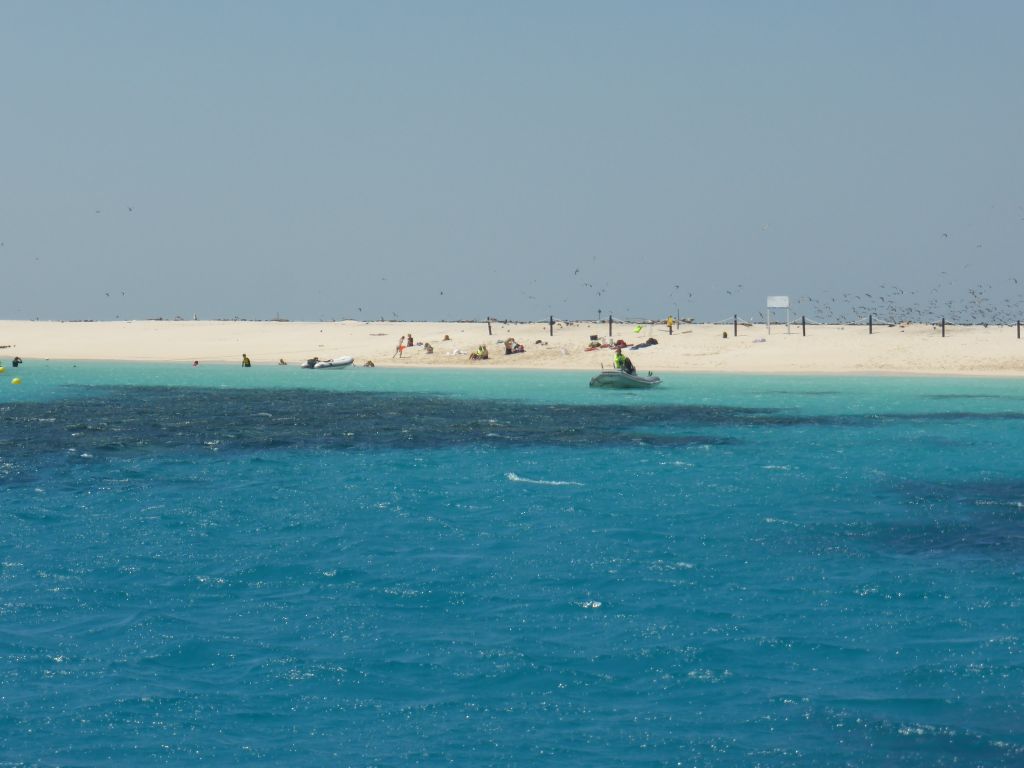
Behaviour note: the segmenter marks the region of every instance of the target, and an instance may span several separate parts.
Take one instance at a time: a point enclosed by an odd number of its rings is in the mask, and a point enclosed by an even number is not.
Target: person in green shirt
[[[621,347],[616,350],[614,362],[615,368],[633,376],[636,371],[635,367],[629,358],[624,355]]]

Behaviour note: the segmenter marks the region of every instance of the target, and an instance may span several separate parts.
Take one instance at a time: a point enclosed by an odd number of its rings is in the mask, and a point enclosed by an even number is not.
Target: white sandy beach
[[[806,338],[798,325],[786,326],[740,326],[734,338],[732,325],[681,325],[671,335],[664,323],[638,327],[617,323],[610,338],[607,323],[556,323],[553,337],[546,323],[494,324],[488,337],[486,323],[365,323],[354,321],[327,323],[192,321],[66,322],[30,321],[0,321],[0,362],[17,355],[26,359],[126,360],[239,365],[244,352],[250,356],[254,367],[279,365],[281,358],[296,366],[309,357],[354,356],[356,367],[371,359],[379,367],[451,366],[489,368],[596,370],[611,363],[612,351],[607,348],[589,350],[594,335],[600,343],[621,339],[632,345],[656,338],[657,344],[627,352],[640,371],[669,372],[975,375],[986,376],[1024,376],[1024,340],[1017,339],[1017,327],[947,326],[944,339],[938,326],[875,326],[871,335],[865,326],[808,326]],[[526,348],[525,353],[505,355],[503,341],[512,336]],[[401,335],[412,334],[416,343],[398,357],[393,355]],[[469,353],[485,343],[491,356],[485,361],[469,360]],[[432,355],[424,351],[424,341],[434,346]]]
[[[96,322],[0,321],[0,362],[8,363],[16,355],[24,359],[154,361],[211,364],[239,364],[244,352],[256,366],[277,365],[280,359],[297,366],[310,357],[354,356],[357,366],[369,360],[382,367],[449,366],[500,368],[596,370],[611,363],[613,352],[606,348],[588,351],[593,335],[603,344],[610,340],[607,323],[586,322],[556,323],[553,337],[546,323],[493,323],[491,336],[486,323],[430,322],[131,321]],[[1024,376],[1024,341],[1017,338],[1016,327],[947,326],[944,339],[937,325],[875,326],[871,335],[866,326],[808,326],[806,338],[798,325],[773,325],[770,334],[764,325],[740,326],[734,338],[732,325],[680,325],[671,336],[663,323],[639,327],[616,323],[611,337],[635,344],[654,337],[658,344],[627,352],[639,370],[661,372],[921,374],[942,375]],[[502,341],[511,336],[526,347],[526,353],[505,355]],[[416,343],[399,357],[393,356],[401,335],[412,334]],[[469,354],[481,344],[487,344],[491,358],[481,362],[470,361]],[[423,341],[433,345],[433,355],[424,352]]]

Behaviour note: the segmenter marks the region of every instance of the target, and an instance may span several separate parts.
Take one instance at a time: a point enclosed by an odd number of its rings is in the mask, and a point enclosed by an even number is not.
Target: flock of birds
[[[967,285],[965,281],[945,271],[936,273],[939,279],[932,287],[914,288],[882,283],[869,290],[835,292],[824,290],[812,295],[790,297],[790,316],[797,319],[804,315],[809,323],[825,324],[867,324],[869,320],[879,324],[921,323],[934,324],[943,321],[959,325],[1011,325],[1024,318],[1024,285],[1017,277],[1009,276],[999,286],[988,283]],[[750,318],[751,288],[740,283],[723,288],[696,287],[692,290],[683,289],[680,283],[669,286],[668,295],[659,303],[685,317],[688,308],[696,305],[717,307],[728,316],[700,318],[710,322],[731,320],[733,311],[749,321],[766,320],[765,296],[757,295],[758,311]],[[577,285],[590,291],[599,304],[608,300],[608,286],[598,286],[582,279]],[[633,317],[630,307],[621,305],[615,315],[625,318]],[[578,278],[580,271],[577,267],[572,274]],[[523,297],[534,299],[524,291]],[[772,317],[778,318],[777,310]]]
[[[922,280],[912,287],[883,282],[867,289],[840,291],[821,290],[812,295],[790,297],[790,316],[795,319],[806,316],[807,322],[821,324],[867,324],[870,320],[876,323],[894,325],[904,323],[936,324],[942,321],[959,325],[1012,325],[1024,319],[1024,285],[1019,278],[1011,275],[992,283],[971,283],[970,277],[979,271],[975,264],[969,263],[954,272],[937,271],[932,285]],[[662,296],[657,303],[679,315],[695,314],[691,308],[699,307],[729,314],[722,317],[701,317],[701,321],[714,322],[731,321],[734,312],[748,321],[767,320],[766,294],[741,283],[721,286],[671,284],[667,286],[654,279],[651,288]],[[600,306],[634,293],[636,289],[617,291],[613,282],[600,282],[586,277],[586,273],[600,273],[595,264],[585,271],[578,266],[573,269],[572,280],[577,294],[590,297]],[[614,315],[637,319],[630,307],[619,305]],[[531,300],[536,298],[524,290],[521,296]],[[753,301],[757,308],[753,317],[749,316]],[[940,238],[949,239],[949,233],[942,232]]]
[[[963,325],[1009,325],[1024,319],[1024,286],[1017,277],[1008,276],[998,285],[979,283],[966,288],[962,277],[944,271],[936,273],[940,281],[928,288],[912,288],[883,283],[870,291],[820,292],[813,296],[799,296],[790,298],[790,317],[805,316],[808,322],[822,324],[844,324],[867,323],[869,318],[880,324],[918,323],[932,324],[944,319],[947,323]],[[564,294],[559,306],[552,305],[545,295],[550,293],[552,282],[549,275],[532,276],[518,284],[519,300],[546,314],[551,311],[567,316],[582,302],[593,300],[598,307],[616,305],[614,315],[623,319],[637,318],[640,314],[624,303],[636,292],[631,279],[626,290],[620,290],[617,277],[607,277],[594,255],[588,269],[576,266],[572,272],[570,297]],[[753,296],[750,287],[740,283],[726,287],[693,286],[678,283],[667,286],[655,279],[644,293],[647,300],[659,293],[663,297],[656,302],[677,315],[693,314],[692,307],[714,307],[728,316],[724,317],[701,317],[702,321],[715,322],[731,320],[733,311],[750,321],[767,319],[763,296]],[[753,317],[748,316],[754,298],[759,308]],[[134,213],[134,206],[126,206],[128,215]],[[445,297],[445,289],[439,286],[439,297]],[[106,299],[118,292],[104,291]],[[942,231],[940,238],[949,239],[949,233]],[[95,215],[103,214],[103,209],[95,209]],[[965,273],[972,265],[963,266]]]
[[[879,284],[877,292],[827,294],[817,298],[802,296],[795,301],[795,308],[815,322],[827,324],[866,323],[869,317],[878,323],[936,323],[944,320],[948,323],[960,325],[1008,325],[1024,319],[1024,297],[1019,292],[1014,296],[994,297],[992,284],[978,284],[965,289],[951,280],[924,290],[905,289],[894,285]],[[1017,278],[1008,278],[1010,285],[1018,284]]]

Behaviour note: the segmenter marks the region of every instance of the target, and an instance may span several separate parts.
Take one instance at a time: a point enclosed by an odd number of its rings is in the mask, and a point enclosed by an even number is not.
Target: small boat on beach
[[[316,357],[309,359],[299,367],[305,368],[314,369],[342,368],[350,366],[354,363],[354,358],[350,356],[342,356],[338,356],[327,360],[322,360]]]
[[[662,383],[660,377],[654,375],[642,376],[615,369],[617,370],[603,370],[590,380],[590,387],[629,389],[632,388],[650,388]]]

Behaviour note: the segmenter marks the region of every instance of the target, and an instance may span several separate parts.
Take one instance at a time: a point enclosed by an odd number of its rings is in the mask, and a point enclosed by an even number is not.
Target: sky
[[[606,2],[602,0],[345,2],[0,0],[0,316],[8,319],[281,318],[292,320],[393,320],[654,318],[674,314],[706,322],[762,316],[768,295],[786,295],[810,323],[864,318],[1009,322],[1024,318],[1024,45],[1024,3],[1009,1]]]

